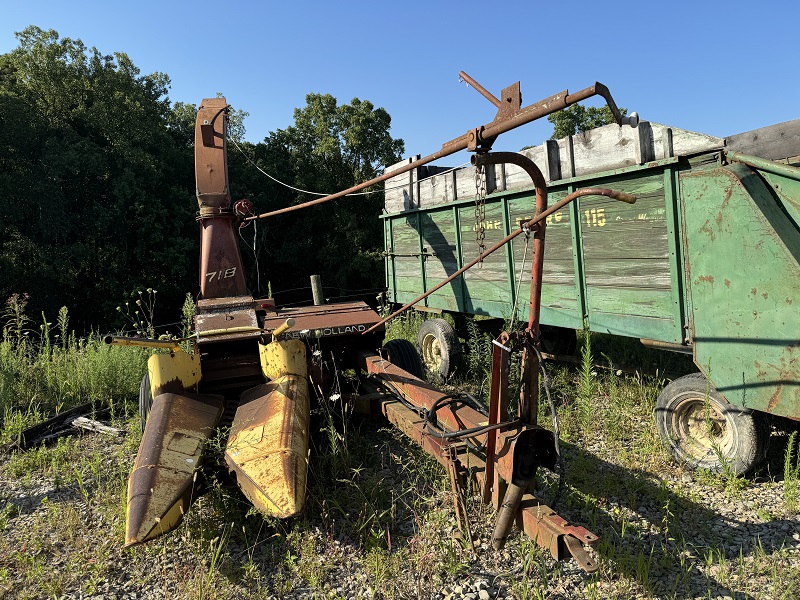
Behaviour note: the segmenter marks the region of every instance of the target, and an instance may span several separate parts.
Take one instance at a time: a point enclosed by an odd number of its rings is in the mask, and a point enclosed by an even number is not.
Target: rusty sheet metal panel
[[[226,214],[204,217],[201,212],[200,224],[201,228],[200,289],[203,298],[219,298],[244,295],[247,291],[247,287],[233,223],[234,215]]]
[[[252,337],[258,337],[260,333],[252,296],[245,295],[226,298],[203,299],[198,302],[198,310],[195,319],[195,325],[200,343],[244,339],[241,334],[252,333]]]
[[[195,474],[201,463],[204,446],[221,418],[223,401],[221,397],[209,395],[164,393],[155,397],[132,472],[129,477],[126,522],[126,546],[143,542],[174,529],[179,523],[198,491]]]
[[[199,354],[188,354],[181,350],[176,350],[169,354],[155,354],[148,359],[148,370],[151,388],[151,397],[154,398],[163,393],[168,392],[175,393],[196,391],[201,378],[201,367]]]
[[[263,326],[265,330],[273,330],[284,323],[287,318],[292,318],[296,321],[293,327],[281,336],[285,339],[300,339],[349,335],[356,335],[362,333],[381,320],[378,314],[364,302],[348,302],[336,304],[282,309],[276,312],[268,312],[265,318]]]
[[[231,471],[235,474],[239,487],[256,508],[264,513],[281,518],[286,518],[296,514],[303,509],[306,494],[309,412],[308,386],[305,376],[286,375],[243,393],[233,422],[225,453],[225,459]]]
[[[800,419],[800,312],[794,302],[800,302],[800,231],[797,224],[782,210],[779,196],[756,170],[741,164],[682,173],[681,180],[686,279],[689,294],[691,335],[693,339],[695,363],[731,404]]]

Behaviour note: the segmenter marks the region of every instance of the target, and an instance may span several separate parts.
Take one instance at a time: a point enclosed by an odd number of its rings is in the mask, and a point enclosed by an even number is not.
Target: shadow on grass
[[[605,560],[611,576],[616,572],[637,581],[650,593],[658,597],[728,596],[740,600],[762,597],[763,587],[752,588],[759,576],[772,576],[773,554],[788,550],[800,551],[800,542],[792,536],[800,531],[800,525],[795,519],[777,518],[768,511],[760,512],[752,502],[746,507],[743,491],[760,479],[738,479],[727,491],[719,476],[708,475],[709,481],[689,484],[692,478],[687,472],[682,480],[666,481],[647,471],[623,467],[606,461],[571,444],[562,444],[567,464],[569,490],[557,509],[564,517],[586,526],[602,538],[595,550]],[[774,444],[765,472],[779,472],[782,468],[781,444]],[[800,573],[796,572],[782,582],[773,578],[772,584],[785,586],[789,596],[800,587]],[[710,496],[728,503],[729,509],[717,510],[703,499]],[[760,493],[773,494],[774,486]],[[696,474],[693,480],[702,479],[702,474]]]

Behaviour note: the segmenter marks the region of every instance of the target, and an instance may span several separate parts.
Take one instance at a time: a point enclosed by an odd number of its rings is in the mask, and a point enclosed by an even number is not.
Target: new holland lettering
[[[329,327],[311,330],[291,331],[285,333],[284,338],[301,339],[327,337],[363,333],[370,324],[359,324],[355,325]]]

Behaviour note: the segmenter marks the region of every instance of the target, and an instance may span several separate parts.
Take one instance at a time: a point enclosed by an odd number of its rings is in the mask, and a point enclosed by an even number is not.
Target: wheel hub
[[[691,458],[700,461],[707,460],[717,454],[724,456],[731,447],[734,441],[734,434],[723,413],[704,397],[691,396],[684,399],[677,405],[673,414],[673,429],[679,438],[678,442],[683,450],[687,452]]]
[[[438,371],[441,367],[443,354],[441,346],[435,335],[429,334],[424,336],[421,346],[422,356],[422,360],[425,366],[429,371],[434,372]]]

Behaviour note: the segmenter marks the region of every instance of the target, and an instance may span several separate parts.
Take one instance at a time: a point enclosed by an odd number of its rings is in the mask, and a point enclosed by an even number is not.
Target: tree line
[[[0,299],[27,293],[30,313],[52,315],[66,305],[74,321],[85,327],[115,328],[124,326],[116,307],[146,288],[158,289],[158,315],[162,321],[176,320],[186,293],[196,294],[199,245],[193,166],[195,104],[169,101],[170,78],[163,72],[143,75],[124,52],[105,55],[81,42],[32,26],[17,34],[18,48],[0,56]],[[260,143],[243,142],[245,112],[234,110],[229,151],[229,174],[233,199],[250,198],[259,213],[309,200],[315,196],[293,190],[264,176],[260,169],[296,189],[332,193],[373,177],[386,165],[398,162],[404,151],[403,141],[390,136],[390,114],[364,99],[340,105],[330,94],[308,94],[305,107],[295,109],[293,125],[271,132]],[[242,251],[253,295],[266,295],[271,289],[278,299],[293,300],[288,290],[308,286],[308,275],[320,272],[326,285],[343,290],[375,289],[384,285],[380,212],[384,200],[378,186],[368,195],[349,198],[258,222],[240,231]]]

